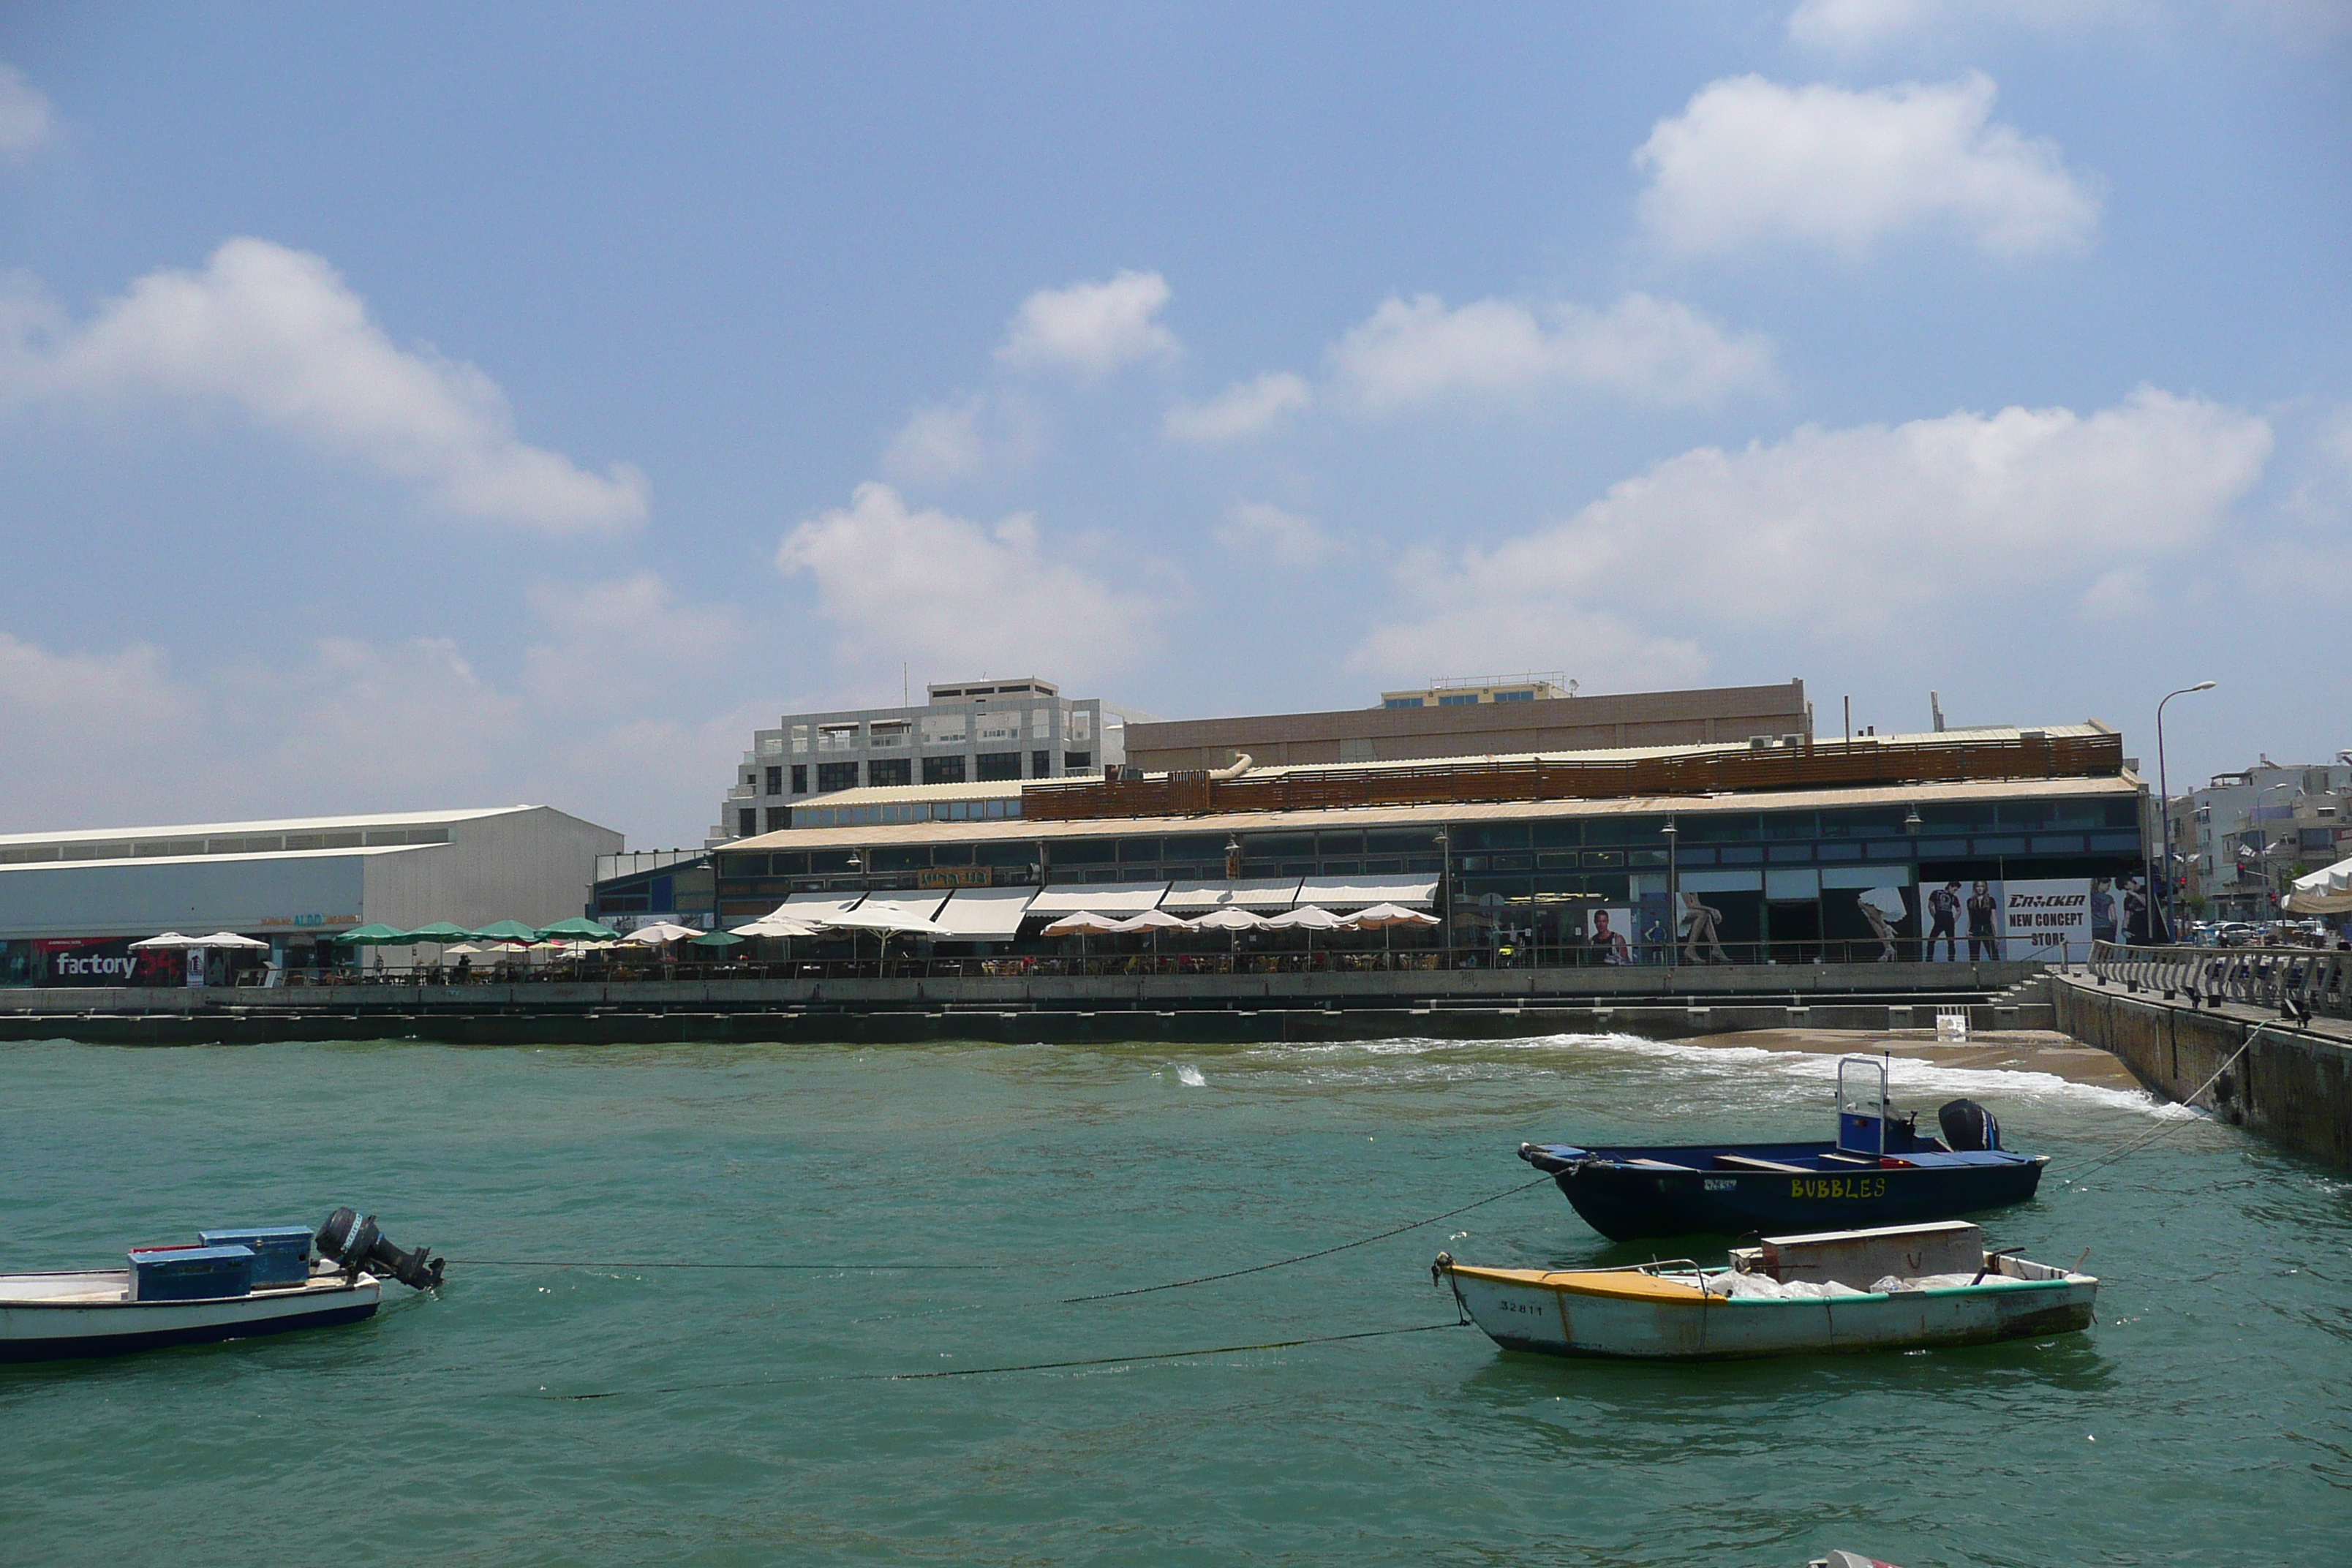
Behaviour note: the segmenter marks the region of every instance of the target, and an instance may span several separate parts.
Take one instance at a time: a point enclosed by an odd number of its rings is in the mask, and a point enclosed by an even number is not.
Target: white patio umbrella
[[[1345,927],[1359,930],[1379,930],[1383,933],[1383,952],[1391,951],[1392,929],[1401,926],[1433,926],[1442,923],[1435,916],[1392,903],[1381,903],[1358,911],[1345,919],[1342,923]]]
[[[1266,923],[1268,929],[1302,930],[1307,932],[1307,951],[1311,959],[1314,931],[1339,930],[1343,923],[1341,919],[1329,910],[1315,905],[1301,905],[1270,919]]]
[[[156,936],[129,943],[131,950],[182,950],[204,945],[200,940],[173,931],[166,931]]]
[[[1152,908],[1114,923],[1111,928],[1112,931],[1124,934],[1147,933],[1151,937],[1151,951],[1156,965],[1157,947],[1160,931],[1167,930],[1192,930],[1192,922],[1172,914]]]
[[[271,944],[266,942],[246,937],[231,931],[220,931],[205,937],[191,939],[190,945],[216,949],[257,950],[268,950]]]
[[[771,915],[741,926],[729,928],[732,934],[748,938],[762,938],[783,939],[817,935],[818,927],[794,920]]]
[[[625,943],[656,946],[690,938],[701,933],[696,930],[667,921],[652,923],[631,931],[621,939]]]
[[[1198,918],[1192,923],[1195,930],[1222,930],[1229,932],[1229,955],[1237,955],[1238,934],[1241,931],[1263,929],[1268,922],[1267,918],[1243,908],[1223,906]]]
[[[1081,959],[1086,955],[1086,937],[1090,934],[1107,933],[1115,930],[1119,922],[1108,917],[1088,910],[1081,910],[1062,917],[1045,927],[1041,934],[1054,937],[1076,935],[1080,939],[1079,949]]]
[[[2284,906],[2290,911],[2309,916],[2352,912],[2352,857],[2294,879]]]

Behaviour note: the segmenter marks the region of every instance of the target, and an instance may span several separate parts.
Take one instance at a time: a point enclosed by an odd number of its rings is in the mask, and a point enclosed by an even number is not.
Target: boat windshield
[[[1886,1123],[1890,1110],[1887,1068],[1884,1058],[1847,1057],[1841,1059],[1838,1069],[1838,1148],[1848,1152],[1885,1155],[1886,1146]]]

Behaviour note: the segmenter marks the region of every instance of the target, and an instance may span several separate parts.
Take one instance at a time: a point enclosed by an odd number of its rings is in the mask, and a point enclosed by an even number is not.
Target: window
[[[922,783],[926,784],[961,784],[966,782],[966,760],[962,755],[928,756],[922,759]]]
[[[1535,694],[1531,689],[1496,692],[1492,700],[1496,702],[1533,701]]]
[[[1045,708],[1034,708],[1030,715],[1030,737],[1034,740],[1050,740],[1053,731],[1052,728],[1053,710]]]
[[[1049,749],[1031,752],[1031,777],[1046,777],[1052,774],[1052,753]]]
[[[867,781],[870,787],[899,787],[912,784],[912,759],[901,757],[871,761],[867,765]]]
[[[1383,707],[1390,710],[1416,709],[1425,706],[1421,697],[1409,697],[1407,698],[1391,698],[1384,700]]]
[[[811,728],[808,724],[797,724],[791,727],[791,752],[797,756],[809,754]]]
[[[757,836],[757,810],[753,808],[742,808],[738,810],[738,837],[748,837]]]
[[[1090,770],[1092,763],[1092,752],[1080,751],[1064,752],[1064,766],[1066,772],[1081,773]]]
[[[764,772],[765,794],[771,795],[779,795],[783,793],[782,779],[783,768],[780,765],[772,765],[765,768]]]
[[[1017,742],[1022,736],[1022,712],[1017,710],[986,711],[978,716],[975,739],[981,742]]]
[[[1117,840],[1107,839],[1076,839],[1058,842],[1053,847],[1052,858],[1055,866],[1100,865],[1113,863],[1117,855]]]
[[[1157,838],[1129,838],[1118,840],[1118,858],[1121,862],[1156,862],[1161,858],[1161,841]]]
[[[820,763],[817,769],[819,793],[828,793],[856,788],[858,784],[858,765],[855,761]]]
[[[868,853],[867,858],[870,868],[878,873],[894,873],[930,868],[931,860],[930,851],[927,847],[877,848]]]
[[[801,795],[808,793],[808,768],[806,764],[795,764],[791,767],[791,790],[793,795]]]
[[[1066,722],[1066,737],[1072,742],[1086,742],[1091,739],[1094,721],[1092,710],[1085,708],[1073,708],[1068,711]]]
[[[980,752],[976,759],[978,781],[993,782],[1021,779],[1022,758],[1018,752]]]
[[[967,716],[961,713],[948,714],[925,714],[920,721],[921,742],[926,747],[945,744],[960,744],[965,739],[967,731]]]
[[[840,752],[855,749],[859,736],[859,727],[854,723],[839,725],[820,725],[817,730],[817,752],[821,754],[828,752]]]
[[[790,806],[775,806],[765,808],[766,831],[771,833],[787,830],[790,826]]]
[[[912,726],[905,721],[876,721],[869,726],[868,743],[870,749],[905,749],[908,744]]]
[[[1438,706],[1476,705],[1479,698],[1474,693],[1450,693],[1440,695],[1437,700]]]

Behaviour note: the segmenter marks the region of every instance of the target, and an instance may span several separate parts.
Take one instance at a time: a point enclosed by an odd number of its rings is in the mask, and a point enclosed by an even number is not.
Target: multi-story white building
[[[2277,913],[2277,889],[2294,876],[2352,853],[2352,752],[2345,752],[2331,764],[2276,764],[2264,758],[2252,767],[2213,776],[2208,784],[2171,799],[2168,815],[2177,891],[2187,907],[2222,919],[2265,919]]]
[[[776,728],[755,731],[753,748],[744,752],[708,839],[709,847],[790,826],[793,805],[845,790],[1054,778],[1091,773],[1125,760],[1124,724],[1129,718],[1148,719],[1098,700],[1066,700],[1055,685],[1032,676],[929,684],[927,705],[785,715]]]

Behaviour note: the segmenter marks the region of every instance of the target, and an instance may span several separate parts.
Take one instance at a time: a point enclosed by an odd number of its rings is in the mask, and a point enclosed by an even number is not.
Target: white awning
[[[956,937],[990,940],[1012,939],[1017,932],[1024,915],[1037,892],[1033,887],[961,889],[951,895],[934,919]]]
[[[796,893],[789,896],[771,915],[811,924],[820,923],[857,905],[863,894]]]
[[[1170,885],[1164,881],[1128,883],[1061,884],[1046,887],[1028,907],[1029,915],[1062,914],[1087,909],[1102,914],[1125,915],[1157,907]]]
[[[1409,908],[1426,908],[1434,902],[1437,882],[1434,877],[1404,879],[1345,878],[1306,880],[1298,889],[1297,902],[1339,910],[1351,910],[1385,903]]]
[[[1288,878],[1184,881],[1174,884],[1161,906],[1177,911],[1223,908],[1242,908],[1253,910],[1280,910],[1289,908],[1297,899],[1299,879]]]

